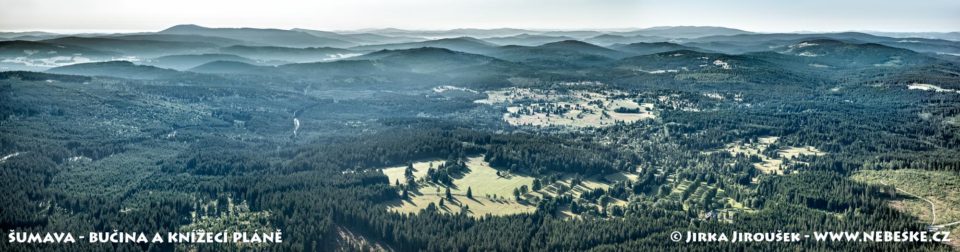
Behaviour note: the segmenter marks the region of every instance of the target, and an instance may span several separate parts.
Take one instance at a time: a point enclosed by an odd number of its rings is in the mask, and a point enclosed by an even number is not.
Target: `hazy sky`
[[[507,27],[564,29],[583,28],[630,28],[675,25],[700,25],[723,26],[763,32],[786,31],[837,31],[860,30],[889,31],[960,31],[960,0],[795,0],[791,1],[765,0],[531,0],[316,0],[305,1],[285,0],[169,0],[154,1],[132,0],[0,0],[0,30],[97,31],[155,31],[177,24],[195,24],[214,27],[309,28],[328,30],[395,27],[412,29],[493,28]]]

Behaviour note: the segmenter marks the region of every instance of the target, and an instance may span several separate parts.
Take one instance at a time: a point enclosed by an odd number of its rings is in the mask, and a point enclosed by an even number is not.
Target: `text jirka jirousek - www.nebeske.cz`
[[[11,230],[8,236],[8,243],[75,243],[79,242],[100,243],[214,243],[282,243],[282,232],[278,230],[267,232],[236,232],[232,231],[210,232],[201,231],[183,232],[161,232],[155,233],[133,232],[90,232],[85,235],[78,236],[68,232],[19,232]]]
[[[675,241],[682,241],[687,243],[708,242],[797,242],[807,240],[811,240],[819,242],[825,241],[848,242],[950,242],[950,231],[927,232],[929,231],[870,231],[840,232],[813,232],[808,234],[791,232],[739,232],[735,231],[729,234],[725,233],[697,232],[687,231],[683,239],[678,239],[676,231],[670,238]]]

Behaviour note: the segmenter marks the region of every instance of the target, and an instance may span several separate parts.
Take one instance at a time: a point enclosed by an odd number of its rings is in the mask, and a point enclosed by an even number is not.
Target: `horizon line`
[[[34,29],[30,28],[24,29],[0,29],[0,32],[13,33],[41,32],[67,35],[74,34],[107,34],[130,33],[153,33],[177,26],[192,25],[205,28],[220,29],[270,29],[289,30],[302,29],[342,33],[362,33],[377,30],[383,30],[392,29],[417,32],[441,32],[462,29],[489,30],[512,29],[542,32],[573,31],[623,32],[657,28],[682,27],[707,27],[733,29],[739,30],[751,33],[769,34],[782,33],[793,33],[797,34],[810,33],[843,33],[848,32],[871,33],[958,33],[960,30],[952,31],[931,30],[927,31],[907,31],[866,29],[862,30],[805,30],[783,31],[756,31],[733,27],[704,25],[672,25],[641,27],[626,27],[616,28],[612,27],[598,28],[548,28],[540,27],[536,28],[506,27],[485,28],[469,27],[447,28],[411,28],[389,27],[373,27],[350,29],[332,29],[312,28],[294,27],[290,28],[278,27],[234,26],[229,27],[219,26],[208,26],[188,23],[180,24],[172,25],[157,29],[69,29]]]

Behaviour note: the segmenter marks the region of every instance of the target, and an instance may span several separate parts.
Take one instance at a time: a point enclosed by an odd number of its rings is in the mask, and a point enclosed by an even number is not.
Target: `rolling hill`
[[[637,35],[629,35],[629,36],[609,34],[604,34],[586,39],[583,41],[590,43],[607,46],[617,44],[627,44],[645,42],[660,42],[670,40],[662,37],[651,36]]]
[[[187,70],[191,72],[215,74],[251,74],[268,75],[276,73],[276,67],[271,67],[259,66],[243,62],[229,61],[212,61]]]
[[[625,32],[613,33],[615,34],[629,36],[634,36],[638,35],[678,39],[686,39],[713,36],[726,36],[742,34],[750,34],[751,32],[738,29],[712,26],[661,26],[659,27],[653,27]]]
[[[341,40],[353,43],[357,45],[371,45],[378,44],[401,43],[405,43],[422,41],[426,39],[416,37],[400,36],[392,36],[370,33],[340,33],[306,29],[293,29],[293,31],[301,31],[318,37]]]
[[[107,62],[83,63],[53,68],[45,71],[49,73],[94,76],[102,76],[131,79],[141,79],[145,80],[169,78],[177,76],[180,72],[173,70],[160,68],[152,66],[137,65],[128,61],[111,61]]]
[[[465,28],[446,30],[409,30],[393,28],[386,28],[384,29],[374,29],[357,31],[364,33],[369,33],[399,37],[443,38],[464,37],[475,37],[480,38],[513,36],[525,33],[534,33],[534,31],[510,28],[488,29],[483,29]]]
[[[932,58],[906,49],[898,48],[872,43],[853,43],[829,39],[804,40],[797,43],[776,48],[775,51],[780,53],[799,57],[793,61],[835,68],[843,68],[886,67],[905,67],[931,63],[936,61]]]
[[[332,38],[324,38],[315,36],[305,32],[299,31],[275,29],[233,28],[210,28],[194,25],[177,25],[158,32],[161,34],[181,34],[211,36],[220,37],[252,42],[264,45],[292,47],[348,47],[356,45],[348,41]]]
[[[218,61],[223,61],[240,62],[250,64],[256,63],[256,61],[251,59],[235,55],[227,54],[192,54],[190,55],[173,55],[165,56],[145,61],[143,64],[150,65],[163,68],[167,68],[179,70],[185,70],[199,66],[208,63]]]
[[[794,44],[805,40],[824,39],[836,40],[854,43],[874,43],[892,47],[907,49],[919,52],[924,52],[948,54],[960,54],[960,42],[939,39],[917,38],[894,38],[856,32],[842,32],[840,33],[783,33],[761,34],[745,34],[703,37],[684,41],[684,44],[729,53],[736,53],[766,51],[772,48]]]
[[[495,52],[488,54],[489,56],[533,66],[543,67],[576,68],[602,65],[612,62],[616,59],[627,56],[625,53],[579,41],[573,40],[564,40],[566,41],[555,42],[533,47],[515,46],[507,46],[501,47]]]
[[[97,50],[79,46],[57,44],[53,43],[26,41],[21,41],[0,41],[0,71],[15,70],[41,71],[54,67],[78,63],[109,60],[120,56],[119,53]]]
[[[443,72],[458,69],[478,66],[499,61],[498,59],[485,56],[450,50],[443,48],[425,47],[421,48],[398,50],[383,50],[353,58],[359,60],[373,60],[394,68],[401,69],[415,73],[420,73]]]
[[[613,58],[619,58],[624,56],[623,53],[615,50],[576,40],[565,40],[541,45],[536,48],[564,51],[571,51],[584,54],[601,56]]]
[[[149,33],[147,34],[111,35],[107,36],[99,36],[103,38],[129,40],[141,41],[139,40],[156,41],[181,42],[208,43],[220,46],[247,45],[254,45],[255,43],[251,42],[227,38],[200,35],[182,34],[165,34]]]
[[[552,36],[544,35],[528,34],[524,33],[519,35],[502,37],[497,37],[485,38],[482,40],[496,44],[503,45],[535,46],[544,44],[549,43],[562,41],[567,40],[571,40],[574,38],[563,36]]]
[[[269,61],[293,63],[300,63],[324,61],[330,61],[360,55],[359,53],[351,50],[325,47],[319,48],[314,47],[304,48],[276,47],[274,46],[231,46],[218,49],[221,53],[230,54],[263,61]]]
[[[494,49],[497,45],[485,41],[470,37],[457,37],[417,42],[389,44],[361,46],[350,48],[351,50],[366,51],[393,50],[398,50],[420,48],[425,47],[442,48],[456,51],[479,54],[487,53]]]
[[[644,43],[640,43],[624,44],[619,44],[611,46],[611,48],[621,51],[630,53],[636,55],[640,55],[653,54],[665,52],[682,50],[699,51],[705,51],[698,48],[667,42]]]
[[[723,69],[725,68],[723,63],[727,63],[727,69],[731,69],[735,66],[730,64],[725,60],[732,56],[714,53],[707,53],[689,50],[680,50],[678,51],[671,51],[625,58],[615,63],[620,68],[627,68],[642,72],[655,73],[694,71],[705,69]]]
[[[16,41],[0,41],[0,57],[9,58],[23,57],[30,58],[47,58],[60,56],[67,57],[79,56],[93,58],[108,57],[119,56],[116,52],[98,50],[80,46],[61,44],[46,42],[24,41],[18,40]]]
[[[118,39],[100,37],[65,37],[40,41],[43,42],[84,47],[104,51],[111,51],[120,53],[126,56],[133,56],[145,58],[176,54],[202,53],[212,51],[218,47],[216,44],[204,42],[190,42],[168,41]]]

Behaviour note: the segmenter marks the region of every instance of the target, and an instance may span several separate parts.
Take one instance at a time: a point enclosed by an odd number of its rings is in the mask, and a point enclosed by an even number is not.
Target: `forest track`
[[[920,199],[930,204],[931,208],[932,219],[930,223],[931,226],[934,226],[936,222],[936,208],[934,203],[928,199],[924,198],[912,193],[908,192],[897,187],[895,187],[896,190],[903,193],[913,197],[916,198]],[[885,182],[881,182],[881,184],[885,185],[889,185]]]
[[[22,152],[16,152],[2,157],[1,159],[0,157],[0,163],[2,163],[8,160],[9,159],[17,156],[23,154]]]
[[[296,137],[301,124],[299,119],[297,118],[293,118],[294,126],[293,131],[293,135]]]
[[[939,228],[943,228],[955,225],[960,224],[960,221],[955,221],[957,222],[947,223],[933,226]]]

